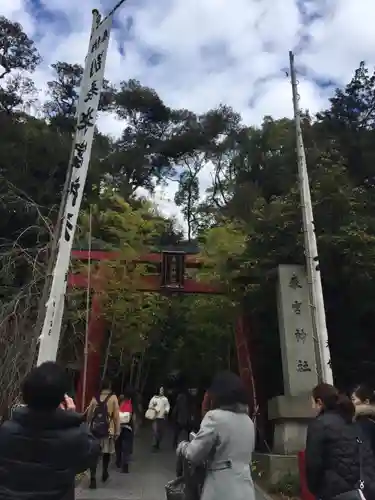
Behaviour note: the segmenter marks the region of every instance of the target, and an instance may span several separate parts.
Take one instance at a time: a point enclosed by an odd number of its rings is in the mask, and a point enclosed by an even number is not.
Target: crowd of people
[[[84,414],[76,412],[75,403],[67,394],[67,378],[64,370],[55,363],[50,362],[33,369],[26,378],[22,386],[23,404],[12,412],[11,418],[0,425],[0,500],[74,500],[75,477],[80,473],[90,470],[90,488],[97,489],[97,468],[101,463],[101,482],[106,483],[109,477],[109,465],[114,455],[117,468],[123,473],[129,473],[135,433],[143,416],[152,421],[152,451],[158,452],[164,442],[166,422],[170,417],[174,427],[172,446],[176,448],[180,480],[184,481],[185,498],[190,500],[254,500],[255,496],[250,464],[255,444],[254,424],[250,417],[246,391],[239,376],[226,371],[217,375],[206,393],[201,406],[195,389],[180,390],[172,407],[163,387],[150,399],[145,414],[133,391],[127,390],[117,398],[108,380],[103,383],[100,393],[93,397]],[[318,500],[375,500],[375,399],[373,390],[363,385],[356,387],[350,397],[341,394],[334,386],[322,383],[312,390],[312,404],[317,414],[308,427],[306,449],[306,475],[309,490]]]
[[[341,393],[332,385],[321,383],[312,390],[312,405],[316,412],[316,417],[312,419],[308,426],[305,456],[307,485],[312,495],[318,500],[375,500],[375,395],[372,389],[363,385],[356,387],[349,396]],[[203,419],[198,433],[191,442],[185,441],[178,445],[178,454],[185,459],[186,468],[205,464],[205,473],[198,490],[195,483],[189,486],[193,493],[189,498],[207,500],[222,500],[230,498],[234,500],[254,499],[255,495],[249,465],[255,442],[253,423],[248,415],[247,398],[240,379],[236,375],[226,373],[216,376],[211,387],[205,396],[202,407]],[[193,482],[198,483],[200,479],[193,476]]]

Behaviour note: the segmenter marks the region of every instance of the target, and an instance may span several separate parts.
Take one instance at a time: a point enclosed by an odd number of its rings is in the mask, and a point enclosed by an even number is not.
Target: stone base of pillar
[[[255,481],[259,477],[261,483],[270,486],[276,485],[287,475],[296,476],[299,474],[298,465],[298,459],[297,455],[281,455],[269,453],[254,453],[252,458],[255,466],[255,470],[253,473],[253,478]]]
[[[278,396],[269,401],[268,406],[268,417],[274,424],[274,434],[273,453],[281,455],[296,455],[301,451],[305,449],[307,427],[308,423],[314,416],[314,411],[312,407],[311,398],[310,394],[302,394],[297,396]]]

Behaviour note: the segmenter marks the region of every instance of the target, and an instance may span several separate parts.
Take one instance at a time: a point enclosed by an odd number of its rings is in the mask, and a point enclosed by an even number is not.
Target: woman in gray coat
[[[176,451],[189,461],[194,467],[206,463],[206,473],[201,500],[255,500],[254,486],[251,475],[250,465],[255,442],[254,424],[248,415],[248,410],[246,393],[241,380],[236,374],[225,372],[216,376],[209,391],[213,400],[213,409],[206,414],[201,424],[199,432],[191,442],[182,442]]]

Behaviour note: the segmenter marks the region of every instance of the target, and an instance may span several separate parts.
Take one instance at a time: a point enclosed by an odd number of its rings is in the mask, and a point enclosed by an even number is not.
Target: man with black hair
[[[179,441],[179,437],[181,433],[186,433],[187,439],[189,435],[190,418],[189,397],[188,399],[187,391],[183,388],[178,394],[172,414],[174,429],[173,445],[176,449]]]
[[[65,500],[74,498],[75,475],[88,469],[96,461],[100,451],[100,444],[88,431],[81,414],[76,413],[73,400],[67,396],[68,383],[65,371],[54,362],[46,362],[31,371],[22,383],[22,395],[24,406],[16,408],[13,412],[11,418],[0,426],[0,500],[13,500],[17,499],[30,500]]]

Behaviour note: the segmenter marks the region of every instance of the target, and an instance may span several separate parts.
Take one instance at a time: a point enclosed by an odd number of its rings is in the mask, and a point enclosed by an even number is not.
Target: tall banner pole
[[[85,65],[77,111],[77,119],[75,135],[73,143],[73,152],[68,169],[72,171],[69,183],[66,203],[62,223],[57,255],[49,298],[46,305],[46,312],[43,327],[39,340],[38,365],[46,361],[52,361],[56,360],[63,314],[71,251],[88,171],[101,90],[103,84],[105,65],[108,49],[113,16],[108,16],[100,23],[100,13],[94,9],[91,35]]]
[[[72,160],[74,153],[74,144],[73,142],[65,180],[59,210],[55,227],[53,233],[50,256],[48,264],[45,282],[43,288],[41,297],[39,302],[37,319],[35,327],[35,338],[31,350],[32,353],[29,362],[29,370],[33,366],[35,358],[35,350],[37,346],[38,337],[46,316],[46,302],[48,298],[48,294],[50,290],[53,277],[53,271],[57,256],[59,237],[61,233],[61,228],[65,210],[73,168],[72,164]],[[90,40],[97,26],[98,20],[100,16],[98,11],[94,10],[90,38]],[[76,118],[78,115],[80,101],[77,106]],[[83,85],[83,80],[81,85]]]
[[[294,54],[289,51],[291,80],[293,96],[293,101],[296,135],[296,142],[298,165],[298,173],[301,198],[302,212],[305,240],[305,252],[308,275],[311,291],[311,295],[313,318],[313,324],[315,328],[314,339],[317,346],[317,360],[318,378],[322,381],[333,385],[333,377],[331,365],[331,361],[325,312],[324,299],[319,264],[318,251],[315,230],[312,205],[305,151],[303,140],[299,104],[299,97],[294,62]]]
[[[88,258],[87,273],[86,305],[86,322],[85,329],[84,352],[83,382],[82,385],[82,399],[81,408],[83,412],[85,408],[86,397],[87,381],[88,358],[89,350],[89,333],[90,311],[91,287],[91,262],[92,240],[92,208],[90,205],[89,216],[89,223],[88,246],[89,254]]]

